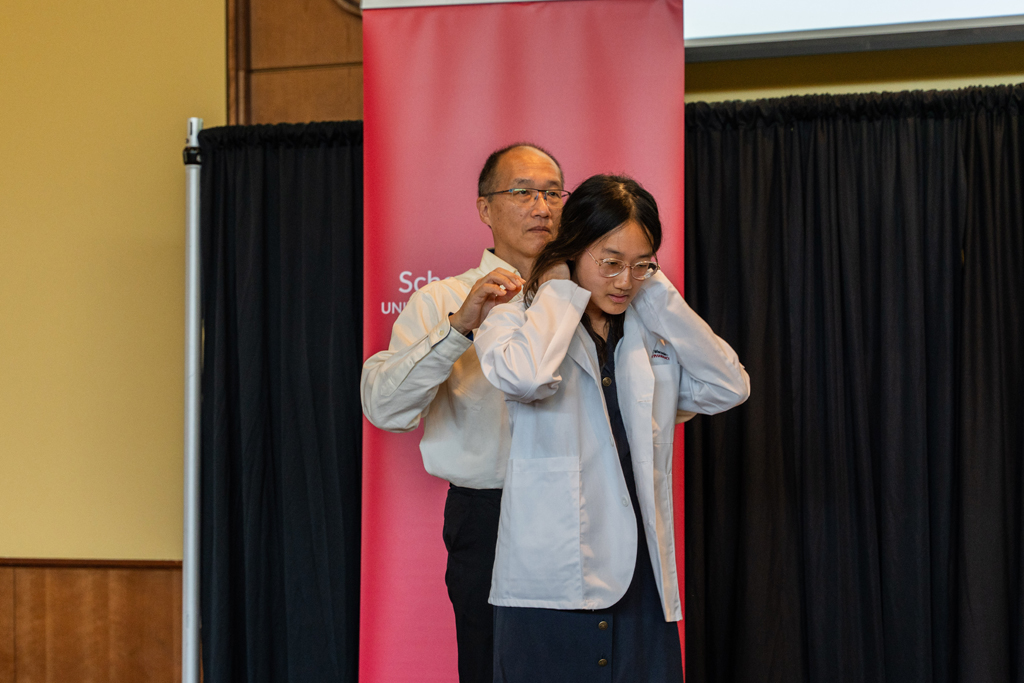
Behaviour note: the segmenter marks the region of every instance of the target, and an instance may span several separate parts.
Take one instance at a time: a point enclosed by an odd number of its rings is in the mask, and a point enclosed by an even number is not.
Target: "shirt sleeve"
[[[415,429],[436,395],[439,387],[450,377],[453,365],[473,345],[470,340],[451,327],[442,299],[434,289],[423,288],[414,293],[394,324],[389,348],[368,358],[363,365],[360,384],[363,413],[372,424],[387,431],[406,432]]]
[[[477,332],[474,342],[484,375],[496,387],[517,402],[529,402],[549,397],[556,392],[561,381],[558,371],[590,297],[590,292],[567,280],[550,280],[539,287],[530,308],[526,308],[522,302],[499,305],[492,310]]]
[[[682,368],[680,384],[677,421],[688,419],[693,413],[714,414],[743,403],[749,396],[750,388],[749,377],[733,349],[712,331],[709,325],[691,309],[675,287],[663,273],[657,272],[643,287],[632,303],[646,327],[672,347]]]

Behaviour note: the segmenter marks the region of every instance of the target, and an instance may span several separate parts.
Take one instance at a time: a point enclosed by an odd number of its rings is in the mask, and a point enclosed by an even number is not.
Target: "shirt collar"
[[[499,257],[494,254],[493,249],[485,249],[480,264],[480,270],[486,273],[488,273],[499,267],[513,272],[521,276],[519,271]]]

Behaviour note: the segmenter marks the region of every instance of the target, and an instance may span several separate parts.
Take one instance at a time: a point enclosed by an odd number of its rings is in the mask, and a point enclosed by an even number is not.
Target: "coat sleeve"
[[[712,331],[709,325],[690,308],[675,287],[663,273],[659,272],[643,286],[632,303],[645,326],[672,347],[682,368],[678,407],[681,421],[688,417],[686,413],[716,414],[743,403],[750,394],[749,377],[733,349]]]
[[[549,397],[557,391],[562,377],[558,372],[590,297],[590,292],[567,280],[551,280],[540,286],[530,307],[526,308],[522,302],[499,305],[492,310],[475,335],[474,342],[483,372],[489,381],[509,398],[519,402],[529,402]]]
[[[370,357],[364,363],[360,380],[361,400],[364,414],[370,422],[379,428],[394,432],[406,432],[415,428],[436,395],[439,387],[449,378],[454,363],[471,347],[471,341],[450,326],[448,312],[441,308],[441,298],[433,288],[425,287],[414,294],[400,314],[393,327],[389,348]]]

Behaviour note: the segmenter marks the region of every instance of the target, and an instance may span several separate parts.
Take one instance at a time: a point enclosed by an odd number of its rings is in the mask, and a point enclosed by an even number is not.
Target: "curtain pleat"
[[[1024,681],[1022,617],[1022,417],[1021,323],[1024,282],[1021,86],[943,92],[801,97],[744,103],[690,104],[686,113],[686,299],[736,349],[751,375],[752,397],[745,405],[722,416],[696,419],[686,427],[687,675],[698,681],[923,682]]]
[[[210,683],[357,681],[358,627],[361,430],[358,384],[361,365],[362,275],[362,122],[336,123],[216,128],[202,131],[203,347],[201,485],[201,622],[204,680]]]
[[[956,596],[959,619],[956,643],[958,671],[962,680],[1024,680],[1024,609],[1022,563],[1024,460],[1021,444],[1024,437],[1024,322],[1024,128],[1021,124],[1022,98],[1018,95],[1011,110],[981,109],[965,129],[966,204],[967,226],[964,244],[963,324],[960,330],[963,360],[958,379],[962,391],[958,438],[962,457],[958,465],[959,482],[965,493],[959,501],[959,546],[955,563],[956,579],[961,587]]]

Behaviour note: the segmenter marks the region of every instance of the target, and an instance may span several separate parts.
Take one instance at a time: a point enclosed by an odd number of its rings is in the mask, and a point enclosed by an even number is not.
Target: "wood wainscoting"
[[[228,124],[299,123],[314,121],[363,119],[362,75],[362,23],[360,17],[343,9],[342,5],[359,5],[335,0],[227,0]]]
[[[178,682],[181,678],[181,562],[165,561],[30,560],[0,558],[0,683],[101,683]]]

